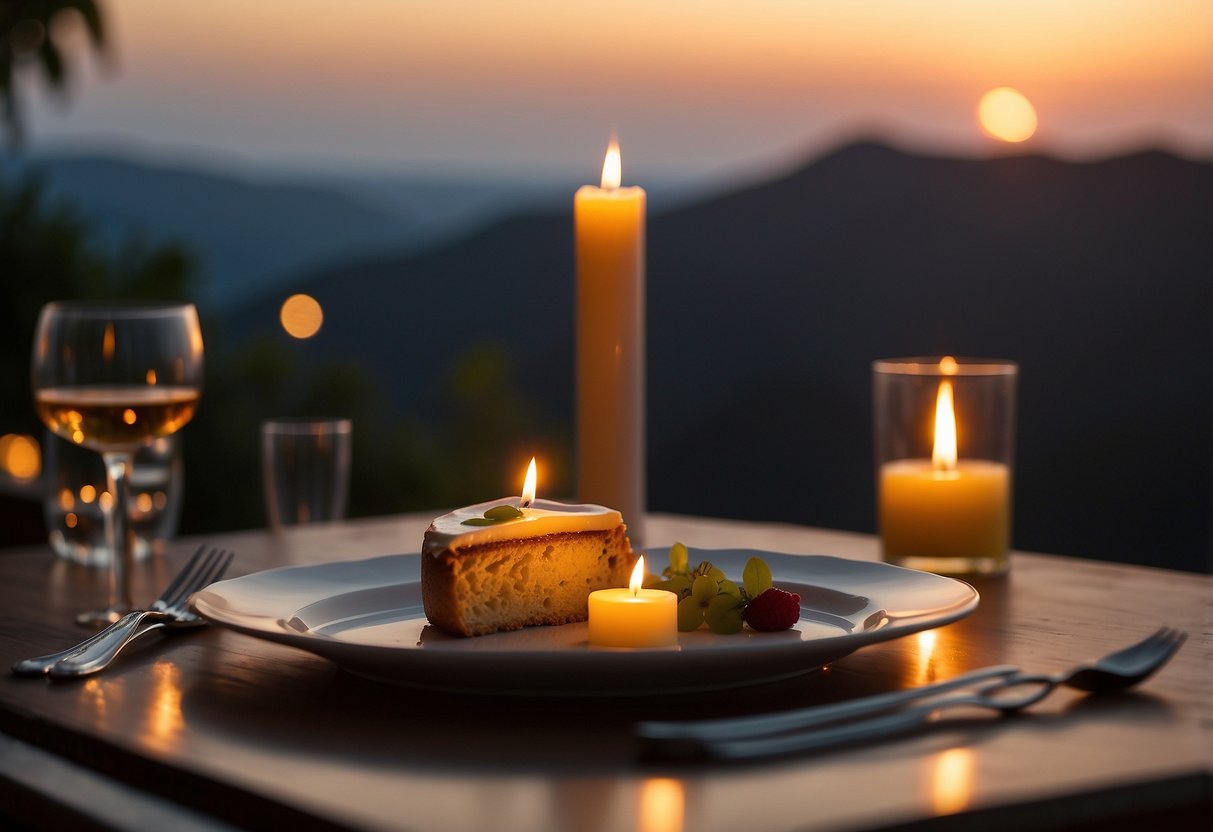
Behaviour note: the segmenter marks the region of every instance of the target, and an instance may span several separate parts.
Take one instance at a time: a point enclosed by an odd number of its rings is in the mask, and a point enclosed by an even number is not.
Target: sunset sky
[[[75,55],[80,80],[65,106],[32,85],[29,110],[34,148],[101,145],[176,158],[188,153],[260,169],[391,170],[399,173],[568,176],[597,167],[610,130],[617,127],[624,152],[624,179],[719,175],[778,167],[859,134],[886,136],[908,147],[978,155],[1008,149],[979,129],[974,116],[982,93],[1003,85],[1021,91],[1036,109],[1040,128],[1022,147],[1083,159],[1152,144],[1207,158],[1213,150],[1213,4],[1206,0],[938,0],[842,2],[835,0],[598,0],[472,0],[445,4],[396,0],[210,0],[204,3],[103,2],[111,33],[109,62]]]

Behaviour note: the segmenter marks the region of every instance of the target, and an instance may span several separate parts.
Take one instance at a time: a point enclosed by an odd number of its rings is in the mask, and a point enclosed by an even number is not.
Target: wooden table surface
[[[171,821],[177,830],[239,827],[446,830],[763,830],[946,827],[949,819],[990,829],[1101,828],[1167,823],[1171,829],[1206,828],[1213,815],[1213,577],[1032,554],[1014,553],[1009,576],[975,583],[983,598],[976,613],[953,625],[860,650],[825,669],[790,681],[721,693],[622,700],[530,698],[436,694],[366,681],[304,651],[213,627],[169,639],[152,636],[101,675],[77,683],[0,677],[0,818],[33,827],[148,828]],[[923,684],[988,664],[1007,663],[1049,673],[1138,640],[1164,623],[1187,630],[1192,638],[1168,666],[1132,693],[1097,698],[1062,689],[1024,716],[945,721],[900,740],[763,763],[656,765],[639,761],[629,728],[636,719],[726,715],[834,701]],[[47,547],[0,550],[0,663],[60,649],[80,637],[70,618],[103,595],[103,572],[58,561]],[[218,535],[209,542],[238,551],[230,577],[272,567],[416,551],[429,516],[410,515],[291,530],[279,537],[262,532]],[[654,515],[648,523],[649,542],[878,559],[878,542],[870,536],[791,526]],[[200,541],[180,540],[136,571],[137,598],[153,598]]]

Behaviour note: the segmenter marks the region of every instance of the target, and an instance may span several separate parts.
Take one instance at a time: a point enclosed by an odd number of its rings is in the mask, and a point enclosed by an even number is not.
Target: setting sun
[[[983,130],[992,137],[1007,142],[1016,143],[1025,141],[1036,132],[1038,121],[1035,109],[1029,100],[1017,90],[1007,87],[1001,87],[985,93],[978,105],[978,120]]]

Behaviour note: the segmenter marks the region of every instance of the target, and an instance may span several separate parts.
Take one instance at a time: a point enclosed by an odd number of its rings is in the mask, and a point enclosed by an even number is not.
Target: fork
[[[128,613],[111,626],[71,648],[52,654],[18,661],[12,665],[11,671],[18,676],[41,676],[49,674],[59,677],[82,675],[102,669],[132,640],[145,632],[163,627],[196,626],[204,622],[186,607],[190,595],[221,577],[231,562],[233,552],[201,546],[149,608]],[[157,623],[140,632],[139,626],[149,619]],[[62,663],[66,663],[61,671],[52,670]],[[85,670],[84,660],[90,661]]]
[[[1145,680],[1166,663],[1186,640],[1186,633],[1165,626],[1141,641],[1088,664],[1081,664],[1065,672],[1052,675],[1005,673],[1006,667],[988,668],[942,683],[897,694],[884,694],[853,702],[799,709],[768,715],[686,722],[647,722],[636,725],[636,733],[645,743],[649,755],[665,759],[690,757],[745,758],[819,749],[896,734],[931,720],[936,711],[971,705],[1009,713],[1035,704],[1059,686],[1065,685],[1094,694],[1124,689]],[[932,701],[888,715],[819,730],[772,737],[776,732],[816,727],[863,715],[879,714],[915,700],[965,683],[972,684],[983,674],[1005,676],[971,693]]]

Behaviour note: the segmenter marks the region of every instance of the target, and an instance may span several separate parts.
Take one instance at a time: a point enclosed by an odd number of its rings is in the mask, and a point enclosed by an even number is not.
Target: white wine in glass
[[[131,609],[130,582],[132,547],[128,527],[128,476],[135,451],[157,439],[174,433],[193,417],[200,399],[203,370],[203,345],[196,310],[190,303],[127,304],[99,302],[57,302],[44,306],[37,325],[31,371],[36,410],[45,424],[59,436],[100,453],[105,463],[108,489],[114,499],[106,517],[107,542],[111,552],[109,607],[77,616],[81,624],[96,625],[112,622]]]

